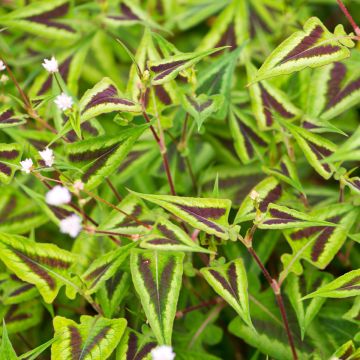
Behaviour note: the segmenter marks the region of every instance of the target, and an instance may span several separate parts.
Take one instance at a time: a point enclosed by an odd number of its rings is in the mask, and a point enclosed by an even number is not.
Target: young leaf
[[[133,192],[133,193],[142,198],[160,206],[181,219],[189,223],[193,227],[215,235],[223,239],[236,238],[238,228],[231,228],[227,221],[231,206],[231,201],[224,199],[196,198],[162,195],[150,195]]]
[[[31,284],[22,281],[16,276],[12,274],[10,275],[5,275],[4,278],[0,280],[0,288],[2,292],[1,300],[4,305],[9,305],[21,303],[32,299],[38,296],[38,292],[35,286]]]
[[[191,251],[196,252],[211,253],[211,251],[201,247],[194,241],[190,238],[188,234],[179,227],[162,217],[156,224],[150,234],[146,235],[145,239],[141,243],[141,247],[156,250]]]
[[[184,255],[183,253],[150,251],[132,250],[130,262],[133,281],[136,290],[139,296],[147,318],[159,344],[171,344],[173,322],[175,317],[178,298],[180,290],[183,270],[183,261]]]
[[[326,226],[330,227],[335,225],[329,222],[323,221],[319,221],[316,217],[282,206],[270,203],[267,209],[267,212],[264,218],[259,222],[258,227],[262,229],[275,229],[298,228],[303,228],[317,226]]]
[[[93,317],[85,315],[80,317],[80,325],[72,320],[60,316],[56,316],[53,321],[55,332],[55,341],[51,347],[51,355],[53,359],[73,360],[76,359],[105,359],[109,358],[119,342],[126,328],[127,322],[125,319],[108,319],[100,317]]]
[[[17,360],[18,358],[14,349],[9,339],[5,323],[4,319],[3,321],[3,325],[2,338],[0,349],[0,358],[8,360]]]
[[[231,262],[221,266],[203,268],[200,270],[204,277],[217,293],[227,301],[235,310],[246,324],[251,327],[253,326],[251,320],[250,315],[248,293],[248,284],[246,272],[242,259],[240,258]]]
[[[329,283],[321,287],[317,290],[303,297],[303,300],[315,297],[343,298],[360,295],[360,269],[349,272],[341,276]]]
[[[80,105],[81,121],[85,121],[105,113],[116,112],[140,112],[140,105],[131,100],[126,99],[119,96],[119,92],[114,83],[108,78],[104,78],[92,88],[86,91],[80,101]]]
[[[56,245],[43,243],[38,244],[19,236],[0,233],[0,258],[10,270],[14,272],[19,279],[35,285],[42,296],[47,303],[51,303],[55,298],[63,285],[69,282],[69,275],[68,270],[72,264],[74,257],[70,252],[60,249]]]
[[[81,169],[83,173],[81,178],[89,190],[95,188],[102,182],[104,178],[111,174],[119,165],[131,149],[132,146],[138,138],[148,126],[146,124],[138,127],[122,131],[119,135],[113,136],[102,136],[95,138],[74,143],[67,146],[68,157],[71,163],[82,167]]]
[[[21,125],[26,123],[26,120],[15,114],[14,110],[10,108],[6,107],[1,109],[0,110],[0,129]]]
[[[350,52],[347,46],[345,46],[339,41],[338,37],[329,31],[318,18],[312,17],[305,22],[303,30],[293,34],[278,46],[268,57],[258,71],[253,80],[255,82],[266,79],[270,77],[286,74],[301,70],[307,67],[317,67],[321,66],[350,57]],[[350,47],[354,46],[353,41],[351,44],[347,43]]]
[[[15,166],[19,166],[19,163],[21,158],[22,150],[20,145],[16,143],[10,144],[0,144],[0,182],[5,184],[9,184],[16,170]]]

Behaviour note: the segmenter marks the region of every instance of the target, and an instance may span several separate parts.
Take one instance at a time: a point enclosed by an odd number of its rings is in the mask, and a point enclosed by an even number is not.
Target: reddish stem
[[[356,35],[359,36],[360,36],[360,28],[356,23],[346,7],[342,0],[337,0],[339,6],[344,14],[347,18],[354,30]]]

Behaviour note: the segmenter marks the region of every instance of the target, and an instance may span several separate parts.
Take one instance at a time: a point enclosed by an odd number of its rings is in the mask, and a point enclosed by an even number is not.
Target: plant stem
[[[109,178],[106,178],[106,181],[113,193],[119,202],[123,201],[122,200],[122,198],[118,191],[117,191],[115,187],[112,183]]]
[[[344,14],[347,18],[354,30],[356,35],[359,36],[360,36],[360,28],[356,23],[346,7],[342,0],[337,0],[339,6]]]
[[[219,297],[217,297],[211,300],[208,300],[196,305],[188,307],[182,310],[177,311],[176,313],[176,317],[177,319],[181,318],[186,314],[193,311],[200,309],[204,307],[210,307],[208,306],[219,304],[224,302],[223,298]]]

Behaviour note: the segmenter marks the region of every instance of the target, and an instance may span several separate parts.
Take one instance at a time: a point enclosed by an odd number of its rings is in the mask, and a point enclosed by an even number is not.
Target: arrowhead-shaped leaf
[[[35,285],[46,302],[50,303],[54,300],[62,286],[70,282],[68,270],[74,260],[73,255],[69,252],[61,249],[55,245],[42,243],[38,244],[28,240],[23,237],[1,233],[0,236],[0,258],[10,270],[14,272],[19,279]]]
[[[52,359],[74,360],[89,359],[105,359],[109,358],[119,342],[126,328],[127,322],[125,319],[108,319],[100,317],[93,317],[85,315],[80,317],[80,325],[72,320],[57,315],[53,320],[55,332],[55,341],[52,345],[51,350],[51,355]]]
[[[0,182],[5,184],[9,184],[16,170],[16,166],[21,166],[19,164],[22,152],[21,146],[15,142],[11,144],[0,144]]]
[[[138,250],[132,250],[131,257],[131,270],[134,286],[139,296],[147,318],[159,344],[171,344],[172,331],[181,284],[183,269],[183,261],[184,253]]]
[[[1,344],[0,349],[0,358],[5,360],[17,360],[18,358],[14,349],[9,339],[5,323],[3,320],[3,327]]]
[[[242,259],[238,259],[221,266],[202,268],[201,271],[205,278],[215,291],[231,305],[246,324],[252,327],[252,324],[250,316],[248,292],[248,284],[246,272]]]

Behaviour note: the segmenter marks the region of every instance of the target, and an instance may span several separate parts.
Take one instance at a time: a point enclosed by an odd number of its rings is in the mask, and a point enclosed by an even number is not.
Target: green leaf
[[[331,359],[332,359],[355,360],[359,358],[360,354],[360,349],[356,349],[352,340],[349,340],[349,341],[339,347],[331,357]]]
[[[223,47],[204,51],[191,53],[184,53],[168,57],[168,58],[158,61],[150,61],[148,65],[149,68],[153,74],[151,81],[152,85],[158,85],[163,84],[167,82],[176,78],[180,72],[185,70],[189,68],[194,65],[205,57],[210,55],[225,48]]]
[[[52,345],[51,350],[52,359],[74,360],[75,359],[105,359],[109,358],[119,342],[126,328],[127,323],[126,319],[108,319],[101,317],[93,317],[85,315],[80,317],[80,325],[72,320],[57,315],[53,320],[55,332],[55,341]]]
[[[131,149],[134,143],[148,126],[149,125],[144,125],[137,127],[122,131],[119,135],[113,136],[100,136],[96,138],[77,142],[67,146],[67,151],[70,162],[77,166],[81,166],[82,175],[81,178],[89,190],[94,188],[101,184],[105,177],[109,175],[119,166],[121,162],[126,156]]]
[[[43,243],[39,244],[28,240],[26,238],[14,235],[9,235],[4,233],[0,233],[0,258],[10,270],[14,272],[19,279],[35,285],[46,302],[50,303],[54,300],[62,286],[70,282],[68,270],[74,260],[73,255],[69,252],[61,249],[55,245]]]
[[[0,144],[0,182],[8,185],[11,181],[17,168],[20,166],[20,162],[22,151],[22,147],[16,143],[10,144]]]
[[[246,272],[243,261],[240,258],[231,262],[221,266],[203,268],[200,270],[202,274],[215,291],[229,303],[235,310],[247,325],[251,327],[253,326],[251,320],[250,315],[248,293],[248,284]]]
[[[360,295],[360,269],[349,272],[339,277],[328,284],[321,287],[317,290],[303,297],[303,300],[315,297],[338,298],[343,298]]]
[[[175,317],[178,298],[180,290],[183,270],[183,261],[184,255],[183,253],[134,250],[132,250],[130,259],[133,282],[140,299],[147,318],[159,344],[171,344],[173,322]]]
[[[158,205],[185,221],[195,228],[202,230],[210,234],[214,234],[220,238],[227,240],[228,238],[236,239],[238,232],[238,227],[231,228],[227,221],[231,206],[231,201],[224,199],[198,198],[184,197],[164,195],[150,195],[133,192],[133,193],[142,198]]]
[[[109,252],[104,255],[97,258],[81,276],[81,278],[86,287],[85,293],[90,294],[95,293],[104,282],[112,277],[118,269],[121,264],[128,258],[130,249],[137,245],[134,243],[130,243],[129,245],[123,246],[118,249]]]
[[[2,107],[0,110],[0,129],[16,126],[18,126],[26,123],[26,120],[21,116],[15,114],[14,110],[8,107]]]
[[[8,336],[7,330],[5,325],[5,321],[3,319],[3,326],[2,339],[0,349],[0,358],[8,360],[17,360],[18,358]]]
[[[253,80],[255,82],[271,77],[290,73],[301,70],[307,67],[319,67],[337,61],[344,59],[350,56],[350,52],[347,46],[351,47],[355,46],[353,42],[349,43],[345,46],[340,42],[339,37],[329,32],[323,24],[318,18],[314,17],[307,20],[302,31],[296,32],[284,41],[269,55],[260,68]]]
[[[1,300],[4,305],[8,305],[21,303],[32,299],[38,296],[38,292],[35,286],[31,284],[22,281],[13,274],[7,275],[9,274],[4,274],[0,282],[0,288],[2,292]]]
[[[92,88],[86,91],[80,101],[80,105],[81,121],[85,121],[102,114],[113,112],[140,112],[141,108],[140,105],[131,100],[119,96],[119,92],[114,83],[108,78],[104,78]]]
[[[34,360],[38,358],[40,354],[44,352],[44,351],[57,339],[53,338],[51,339],[43,344],[42,344],[34,349],[31,350],[19,356],[19,359]]]
[[[150,234],[145,236],[145,239],[141,243],[141,247],[149,249],[157,250],[178,251],[188,251],[208,253],[212,253],[211,251],[204,248],[198,245],[196,241],[193,241],[185,231],[168,220],[164,218],[160,218],[160,219],[153,228]]]

